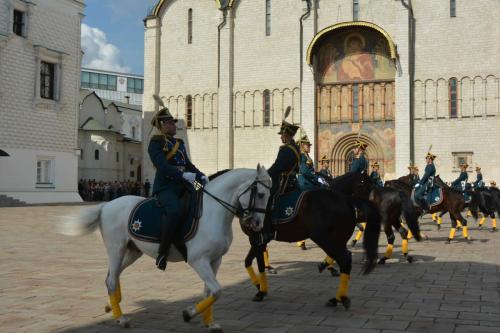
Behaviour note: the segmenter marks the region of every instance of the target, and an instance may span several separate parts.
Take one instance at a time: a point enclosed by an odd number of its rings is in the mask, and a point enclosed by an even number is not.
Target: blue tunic
[[[436,169],[433,163],[429,164],[425,167],[424,175],[423,176],[418,183],[422,186],[428,185],[426,184],[431,181],[432,181],[436,173]]]
[[[350,172],[361,173],[365,172],[366,173],[367,173],[368,167],[368,162],[364,156],[364,154],[360,154],[362,155],[358,158],[355,158],[353,161],[351,165]]]
[[[465,189],[465,184],[462,185],[462,182],[467,182],[468,178],[468,174],[465,170],[464,172],[461,172],[458,178],[451,183],[451,186],[454,188],[462,190]]]
[[[282,193],[296,181],[296,174],[299,168],[300,158],[299,147],[294,143],[283,145],[280,148],[276,159],[272,166],[267,170],[272,180],[271,196],[272,198],[278,193]]]
[[[299,186],[301,190],[310,190],[315,188],[317,183],[316,179],[317,177],[315,173],[312,159],[305,153],[301,153],[301,160],[299,170],[299,174],[298,178]]]
[[[483,178],[481,173],[478,173],[477,176],[476,180],[473,184],[474,188],[480,188],[484,187],[485,183],[484,184]]]
[[[372,180],[373,184],[379,187],[383,187],[383,183],[379,174],[377,171],[372,171],[372,173],[370,175],[370,179]]]

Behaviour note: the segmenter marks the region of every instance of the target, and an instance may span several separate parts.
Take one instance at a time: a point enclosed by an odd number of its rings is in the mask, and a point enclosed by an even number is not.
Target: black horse
[[[473,199],[470,205],[471,211],[476,208],[476,209],[480,210],[483,215],[478,225],[479,229],[482,229],[482,226],[486,217],[490,217],[492,220],[492,227],[491,231],[496,231],[496,217],[495,212],[500,216],[500,191],[496,188],[488,188],[484,187],[472,190]],[[475,218],[478,218],[477,213]]]
[[[383,188],[376,186],[368,176],[364,173],[345,173],[347,174],[331,179],[329,182],[331,188],[347,195],[354,195],[369,199],[378,209],[381,216],[381,220],[388,243],[385,254],[378,262],[383,264],[391,257],[395,240],[394,229],[402,236],[402,251],[404,256],[408,262],[413,262],[413,257],[408,255],[408,230],[401,224],[401,216],[403,216],[410,230],[417,241],[421,240],[418,216],[413,208],[410,198],[403,192],[389,188]]]

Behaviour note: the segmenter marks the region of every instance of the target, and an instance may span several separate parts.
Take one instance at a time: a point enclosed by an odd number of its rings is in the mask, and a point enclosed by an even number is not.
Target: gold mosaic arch
[[[359,139],[369,144],[368,145],[366,152],[367,157],[369,160],[370,165],[377,160],[381,166],[381,171],[383,174],[385,157],[383,150],[376,140],[366,135],[362,134],[358,137],[358,133],[350,133],[339,138],[330,153],[330,158],[332,162],[331,168],[332,167],[336,175],[342,174],[345,167],[345,159],[350,151],[355,147],[356,140]]]
[[[396,46],[389,34],[383,29],[377,25],[373,23],[361,21],[356,21],[354,22],[348,22],[338,23],[325,28],[316,34],[312,40],[308,47],[306,59],[308,65],[312,65],[312,54],[315,47],[320,39],[325,35],[335,30],[348,27],[366,27],[375,30],[385,37],[388,43],[389,47],[389,51],[391,59],[396,59],[397,55]]]
[[[167,2],[172,1],[173,0],[159,0],[159,1],[155,7],[154,8],[153,12],[153,16],[158,16],[162,8]],[[215,0],[219,9],[223,8],[222,7],[221,0]],[[235,0],[230,0],[228,4],[228,7],[232,7]]]

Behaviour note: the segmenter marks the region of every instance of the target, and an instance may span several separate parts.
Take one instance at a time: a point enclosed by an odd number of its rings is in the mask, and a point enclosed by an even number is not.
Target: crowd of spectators
[[[149,197],[151,184],[147,179],[145,183],[129,181],[99,181],[87,179],[80,179],[78,186],[78,192],[84,201],[109,201],[125,195],[133,195]]]

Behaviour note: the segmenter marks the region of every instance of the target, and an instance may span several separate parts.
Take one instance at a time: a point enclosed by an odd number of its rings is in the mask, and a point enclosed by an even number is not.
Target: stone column
[[[220,28],[219,49],[219,73],[218,100],[217,159],[217,169],[221,170],[229,168],[233,168],[234,162],[234,153],[233,155],[234,143],[233,114],[233,55],[234,49],[233,45],[234,31],[234,23],[232,13],[233,9],[226,9],[225,14],[221,11],[221,15],[226,15],[224,25]]]

